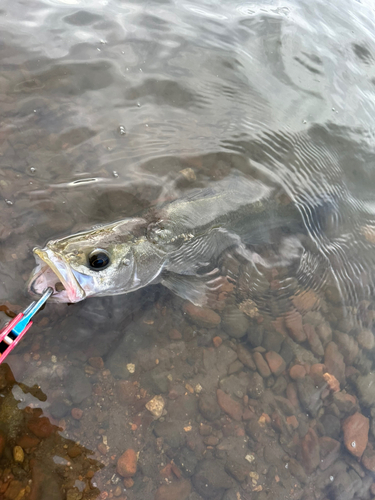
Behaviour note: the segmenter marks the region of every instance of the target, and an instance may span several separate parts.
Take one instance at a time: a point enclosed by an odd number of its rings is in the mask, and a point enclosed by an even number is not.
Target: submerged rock
[[[199,494],[205,499],[212,499],[221,498],[225,491],[235,486],[235,482],[226,472],[222,463],[217,460],[208,459],[204,459],[197,465],[197,472],[193,475],[192,480],[194,486]]]
[[[356,457],[360,458],[366,448],[368,442],[369,426],[369,419],[357,411],[355,414],[345,419],[342,423],[342,428],[344,436],[344,442],[345,446],[350,453]]]

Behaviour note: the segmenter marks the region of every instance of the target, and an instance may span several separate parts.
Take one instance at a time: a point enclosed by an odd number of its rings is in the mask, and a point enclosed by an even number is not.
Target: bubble
[[[30,167],[30,171],[33,175],[36,171],[36,168],[34,167]]]
[[[122,135],[126,135],[126,130],[124,126],[122,125],[120,125],[118,129],[118,130],[121,136]]]
[[[112,173],[113,177],[118,178],[119,176],[119,175],[117,171],[113,171]]]
[[[329,478],[331,482],[334,480],[334,476],[331,475]]]
[[[11,205],[13,205],[13,202],[11,200],[5,199],[6,204]]]
[[[140,107],[142,105],[139,103],[137,103],[137,107]]]
[[[351,445],[354,449],[356,447],[356,443],[354,440],[351,444]]]

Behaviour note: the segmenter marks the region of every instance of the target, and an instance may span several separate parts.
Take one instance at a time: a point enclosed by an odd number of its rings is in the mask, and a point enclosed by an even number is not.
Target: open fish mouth
[[[36,266],[30,278],[27,286],[29,292],[33,295],[42,295],[46,288],[51,287],[54,291],[50,300],[56,302],[73,303],[83,300],[86,296],[85,292],[78,282],[70,267],[61,257],[57,255],[51,250],[47,248],[44,249],[36,248],[33,250],[36,262]]]

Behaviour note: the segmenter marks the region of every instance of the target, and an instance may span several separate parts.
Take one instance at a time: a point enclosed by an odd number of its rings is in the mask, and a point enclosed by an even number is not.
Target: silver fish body
[[[91,296],[101,296],[128,293],[151,284],[162,283],[179,295],[203,306],[207,300],[208,278],[199,271],[216,260],[227,250],[233,250],[249,261],[255,260],[251,245],[259,241],[259,235],[267,234],[267,227],[279,226],[280,205],[275,202],[275,190],[255,180],[250,180],[240,175],[232,175],[227,178],[217,182],[210,188],[194,189],[181,199],[154,208],[139,218],[131,218],[109,224],[60,239],[49,241],[43,249],[35,247],[34,252],[37,265],[29,279],[28,288],[32,294],[41,294],[49,285],[54,288],[53,300],[57,302],[77,302]],[[293,219],[283,216],[285,221]]]

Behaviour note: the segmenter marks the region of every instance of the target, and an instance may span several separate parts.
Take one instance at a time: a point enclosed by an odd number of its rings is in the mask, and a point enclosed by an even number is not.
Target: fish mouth
[[[74,303],[83,300],[86,296],[85,292],[78,282],[70,267],[65,260],[48,248],[34,248],[33,251],[36,262],[36,266],[28,282],[27,287],[30,294],[39,296],[42,295],[46,288],[50,287],[54,290],[50,300],[55,302]]]

